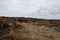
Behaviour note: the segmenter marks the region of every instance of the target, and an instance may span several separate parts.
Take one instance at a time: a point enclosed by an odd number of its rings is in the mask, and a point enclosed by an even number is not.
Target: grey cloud
[[[60,0],[0,0],[0,15],[3,16],[18,16],[31,17],[42,18],[55,19],[60,19]]]

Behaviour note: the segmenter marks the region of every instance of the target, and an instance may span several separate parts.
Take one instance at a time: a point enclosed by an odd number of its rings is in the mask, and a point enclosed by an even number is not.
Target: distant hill
[[[60,40],[60,20],[56,20],[42,19],[32,18],[18,17],[0,17],[0,40]]]

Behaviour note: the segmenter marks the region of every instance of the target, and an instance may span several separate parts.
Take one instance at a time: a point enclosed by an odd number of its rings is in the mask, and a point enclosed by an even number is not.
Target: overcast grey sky
[[[60,0],[0,0],[0,16],[12,16],[25,17],[31,17],[38,18],[42,18],[55,19],[60,19]]]

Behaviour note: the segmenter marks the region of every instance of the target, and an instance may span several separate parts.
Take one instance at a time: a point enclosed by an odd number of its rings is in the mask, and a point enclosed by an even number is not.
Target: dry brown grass
[[[50,26],[40,25],[38,26],[37,24],[33,25],[33,23],[28,23],[15,21],[11,19],[8,20],[4,19],[6,20],[1,21],[3,20],[0,20],[0,40],[60,40],[60,29],[59,31],[60,26],[58,27],[59,26],[55,27],[51,26],[50,28]],[[6,24],[7,24],[7,25],[6,26]]]

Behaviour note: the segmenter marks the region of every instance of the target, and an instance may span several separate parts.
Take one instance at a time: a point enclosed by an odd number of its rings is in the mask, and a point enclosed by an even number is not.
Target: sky
[[[26,17],[39,18],[52,19],[60,19],[60,0],[0,0],[0,16],[14,17]]]

